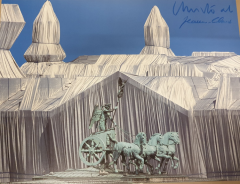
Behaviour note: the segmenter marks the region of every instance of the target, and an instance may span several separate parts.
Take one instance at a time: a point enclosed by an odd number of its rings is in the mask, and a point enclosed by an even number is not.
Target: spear
[[[123,90],[127,81],[128,80],[124,81],[119,77],[118,84],[119,91],[118,92],[118,96],[117,94],[118,98],[115,108],[116,107],[117,107],[121,98],[122,98],[123,94]],[[116,108],[113,115],[113,119],[112,117],[113,120],[116,112]]]

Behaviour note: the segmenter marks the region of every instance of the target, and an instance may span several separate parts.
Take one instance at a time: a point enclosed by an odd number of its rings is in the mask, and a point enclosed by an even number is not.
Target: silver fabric
[[[154,6],[151,11],[144,25],[144,30],[145,46],[140,53],[141,54],[163,54],[169,56],[175,56],[174,54],[170,48],[170,37],[169,28],[167,24],[161,14],[157,6]]]
[[[44,5],[34,23],[33,34],[33,43],[26,52],[25,57],[28,62],[19,69],[7,48],[12,45],[13,41],[18,33],[5,43],[1,43],[5,49],[0,49],[0,159],[0,182],[6,182],[30,179],[34,176],[69,169],[78,169],[86,167],[81,161],[78,153],[81,142],[93,132],[97,130],[93,128],[89,131],[89,124],[94,105],[111,103],[113,108],[117,103],[118,82],[119,76],[127,82],[114,119],[118,126],[116,130],[118,141],[132,142],[139,132],[146,132],[148,139],[155,133],[178,132],[181,142],[176,148],[176,155],[180,161],[180,166],[176,171],[168,166],[168,174],[185,175],[196,177],[208,177],[239,176],[240,164],[239,154],[240,130],[239,116],[240,100],[239,90],[240,86],[240,57],[230,53],[195,53],[191,56],[174,56],[170,49],[168,26],[161,16],[157,7],[153,8],[146,23],[146,53],[138,55],[116,55],[82,56],[69,63],[61,62],[66,56],[59,43],[60,37],[60,26],[51,4],[48,0]],[[149,30],[157,31],[150,35]],[[5,33],[0,32],[0,36],[6,36]],[[160,40],[154,40],[155,36]],[[160,39],[161,35],[166,37]],[[20,23],[17,28],[21,28]]]
[[[46,1],[40,11],[33,24],[32,39],[32,43],[27,50],[24,55],[25,59],[29,62],[53,62],[62,61],[66,56],[66,55],[60,44],[60,24],[58,19],[53,9],[52,5],[50,1]]]
[[[19,68],[12,55],[10,51],[9,51],[12,46],[21,32],[25,24],[25,22],[18,5],[14,4],[2,4],[1,7],[1,12],[0,33],[0,78],[20,78],[24,77],[24,75]]]

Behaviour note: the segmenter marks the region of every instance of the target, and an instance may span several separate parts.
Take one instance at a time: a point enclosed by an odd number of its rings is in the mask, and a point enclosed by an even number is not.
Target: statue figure
[[[125,85],[127,81],[124,81],[120,78],[119,77],[118,84],[118,92],[117,96],[118,98],[117,103],[114,109],[110,109],[111,105],[112,104],[106,104],[101,107],[101,109],[100,110],[98,105],[95,105],[90,122],[89,127],[90,130],[95,122],[100,122],[96,124],[100,131],[106,131],[106,124],[108,119],[115,125],[113,126],[117,126],[113,119],[114,119],[115,114],[116,110],[118,107],[119,102],[123,95]],[[111,118],[111,113],[113,113],[113,115]]]
[[[115,143],[113,151],[113,162],[112,162],[108,165],[114,165],[114,168],[115,172],[118,172],[117,167],[117,161],[121,154],[122,158],[122,162],[124,166],[124,171],[126,166],[127,166],[128,173],[130,169],[129,164],[130,164],[129,161],[132,160],[136,159],[136,160],[140,161],[140,165],[139,169],[142,170],[144,165],[144,159],[140,156],[141,154],[141,146],[142,144],[146,144],[146,134],[143,132],[139,132],[141,133],[137,134],[136,138],[134,142],[135,143],[119,142]],[[138,167],[136,170],[136,174],[138,174]]]
[[[158,162],[162,161],[157,157],[158,155],[158,148],[156,147],[160,146],[160,143],[163,137],[160,133],[155,133],[155,134],[151,136],[147,144],[142,144],[141,146],[142,152],[141,156],[144,160],[144,164],[147,165],[147,173],[150,174],[154,174],[154,167],[150,164],[150,160],[153,159],[158,161]],[[136,168],[138,168],[140,164],[137,159],[134,164],[132,161],[131,165],[132,164],[136,166]],[[161,156],[163,157],[170,158],[170,156],[164,155]],[[149,169],[150,167],[150,171],[149,173]]]
[[[178,134],[177,132],[166,132],[163,137],[160,133],[158,133],[152,135],[147,144],[142,144],[142,152],[141,156],[144,160],[144,164],[147,165],[147,170],[148,174],[153,174],[154,172],[154,167],[150,164],[150,160],[153,159],[159,162],[158,167],[155,168],[159,170],[159,174],[161,174],[160,170],[164,160],[166,160],[165,164],[166,164],[163,169],[167,166],[169,158],[170,159],[172,160],[172,166],[175,170],[178,166],[178,162],[175,166],[173,160],[177,160],[178,161],[178,158],[174,156],[175,150],[175,145],[180,143],[179,139]],[[136,166],[136,168],[138,168],[140,164],[139,162],[140,161],[135,159],[135,163],[130,163]],[[149,167],[150,169],[151,172],[149,172]]]
[[[127,81],[128,80],[124,81],[120,78],[119,77],[118,84],[119,88],[118,86],[119,89],[118,94],[118,102],[119,100],[123,95],[123,90]]]
[[[163,135],[159,133],[152,135],[147,144],[147,140],[145,132],[140,132],[136,137],[133,143],[122,142],[118,142],[115,138],[115,129],[107,129],[106,126],[108,120],[116,127],[117,126],[113,119],[119,104],[124,92],[124,88],[127,82],[119,78],[118,83],[118,92],[117,97],[118,99],[115,108],[111,109],[111,104],[109,103],[101,106],[101,108],[95,104],[89,126],[90,130],[96,122],[96,128],[100,130],[101,132],[93,134],[82,143],[80,147],[80,158],[83,159],[85,164],[89,165],[100,164],[102,169],[107,168],[113,164],[115,172],[118,172],[117,167],[117,161],[120,156],[122,156],[122,161],[125,171],[126,167],[128,172],[130,171],[130,164],[135,165],[135,170],[137,175],[143,168],[144,164],[147,166],[147,170],[148,174],[154,174],[154,167],[150,164],[150,160],[153,159],[159,162],[158,167],[155,168],[159,170],[159,174],[161,174],[161,169],[163,165],[163,172],[166,172],[166,167],[170,158],[172,162],[172,167],[177,168],[179,159],[175,155],[175,145],[180,143],[178,133],[176,132],[168,132]],[[110,164],[109,162],[110,155],[113,160]],[[174,161],[178,161],[175,164]],[[84,160],[84,155],[86,157]]]
[[[109,119],[116,127],[116,124],[111,116],[111,112],[115,111],[118,107],[117,106],[113,109],[110,109],[111,105],[112,104],[106,104],[102,106],[100,110],[98,105],[95,105],[93,112],[92,117],[90,121],[89,129],[91,129],[94,123],[96,122],[100,122],[98,123],[97,123],[97,127],[98,127],[100,131],[105,131],[106,129],[107,120]]]
[[[172,167],[174,167],[174,169],[177,169],[179,165],[178,161],[180,160],[176,157],[175,156],[175,145],[180,143],[178,132],[169,132],[165,133],[161,141],[160,142],[160,146],[157,147],[158,149],[157,157],[161,158],[161,160],[157,168],[155,169],[159,169],[159,174],[161,174],[160,168],[161,170],[162,165],[164,162],[165,160],[165,164],[163,167],[163,172],[166,172],[166,168],[169,160],[170,158],[172,162]],[[174,160],[177,161],[175,165],[174,164]],[[165,156],[167,155],[168,157]]]

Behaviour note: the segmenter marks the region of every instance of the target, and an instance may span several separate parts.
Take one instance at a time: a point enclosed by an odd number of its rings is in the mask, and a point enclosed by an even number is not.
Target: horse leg
[[[171,163],[172,163],[171,167],[174,167],[175,163],[174,162],[174,157],[173,159],[174,155],[175,154],[170,153],[170,158],[168,159],[171,159]]]
[[[160,164],[161,165],[158,165],[159,170],[159,174],[161,174],[161,171],[160,171],[164,161],[165,161],[165,166],[163,167],[163,171],[162,172],[166,173],[166,167],[168,163],[169,159],[173,158],[172,157],[166,154],[168,153],[165,152],[160,153],[162,154],[157,154],[156,157],[158,157],[162,158]]]
[[[144,159],[144,164],[148,166],[146,168],[147,174],[151,175],[149,174],[151,174],[149,170],[149,166],[150,167],[148,161]],[[150,169],[150,170],[151,170],[152,169]]]
[[[140,167],[139,160],[135,159],[134,163],[135,161],[135,174],[138,175],[139,174],[138,170],[139,172],[139,165]]]
[[[159,162],[157,167],[155,168],[159,170],[158,174],[161,175],[161,168],[165,159],[166,158],[162,157],[161,160],[158,158]],[[156,157],[154,158],[157,160],[156,158],[158,157]]]
[[[148,157],[145,161],[144,159],[144,162],[147,166],[147,172],[150,176],[150,174],[154,174],[154,168],[149,162],[150,159],[152,159]],[[150,171],[149,173],[149,169],[150,167]]]
[[[158,161],[158,165],[157,166],[155,169],[155,170],[159,170],[159,174],[161,174],[160,167],[161,169],[161,160],[163,159],[159,159],[156,155],[153,159],[157,161]]]
[[[174,167],[174,163],[175,165],[173,158],[174,155],[173,154],[169,155],[172,157],[168,159],[172,160],[171,161],[171,167]]]
[[[131,172],[130,171],[130,164],[131,162],[129,158],[130,157],[124,156],[128,159],[124,159],[127,161],[125,161],[127,169],[127,173]]]
[[[117,173],[118,173],[117,166],[117,161],[120,155],[120,152],[116,151],[114,151],[113,154],[113,161],[109,163],[109,165],[113,165],[114,169],[114,172]]]
[[[163,172],[166,173],[168,172],[166,171],[169,160],[169,158],[166,158],[168,159],[164,159],[166,160],[163,168]]]
[[[139,170],[143,170],[144,163],[144,159],[138,154],[134,153],[134,157],[139,160],[141,161],[141,163],[139,169]]]
[[[172,159],[177,161],[174,167],[174,169],[177,169],[179,165],[179,159],[173,155]]]
[[[125,155],[122,155],[122,161],[121,161],[123,165],[123,171],[126,172],[126,166],[127,162],[126,164],[126,159]]]

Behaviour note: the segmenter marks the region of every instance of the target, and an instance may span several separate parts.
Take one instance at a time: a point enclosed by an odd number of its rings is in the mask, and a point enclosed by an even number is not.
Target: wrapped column
[[[167,24],[161,15],[159,10],[157,6],[154,6],[151,11],[145,23],[144,28],[145,47],[142,50],[140,54],[164,54],[168,56],[175,56],[171,49],[170,48],[170,39],[169,28]]]
[[[60,24],[58,19],[52,7],[52,5],[50,1],[46,1],[40,11],[33,24],[32,41],[32,43],[25,53],[24,55],[25,59],[29,62],[53,62],[62,61],[66,56],[66,55],[60,44]]]
[[[10,51],[9,51],[21,32],[25,24],[25,22],[18,5],[14,4],[2,4],[1,7],[1,12],[0,33],[0,78],[20,78],[24,77],[24,75],[19,68],[12,55]]]

